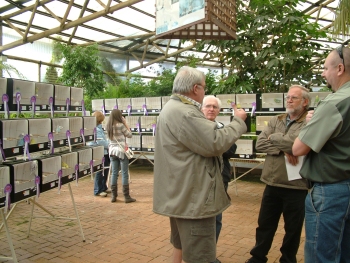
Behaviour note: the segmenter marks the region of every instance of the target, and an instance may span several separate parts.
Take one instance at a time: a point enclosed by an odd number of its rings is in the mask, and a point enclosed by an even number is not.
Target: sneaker
[[[106,192],[102,192],[98,194],[98,196],[105,197],[107,196],[107,193]]]
[[[103,191],[108,194],[111,193],[111,190],[107,189],[108,190]]]

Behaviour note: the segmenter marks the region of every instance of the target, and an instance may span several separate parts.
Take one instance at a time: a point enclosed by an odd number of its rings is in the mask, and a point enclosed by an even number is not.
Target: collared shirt
[[[176,93],[176,94],[173,95],[180,97],[181,100],[184,101],[182,100],[187,100],[192,103],[197,107],[200,109],[201,109],[201,104],[194,100],[184,95]]]

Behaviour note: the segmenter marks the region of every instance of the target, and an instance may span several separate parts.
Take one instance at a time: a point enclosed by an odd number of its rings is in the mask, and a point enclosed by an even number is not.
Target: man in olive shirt
[[[307,124],[301,131],[293,146],[293,155],[298,156],[306,155],[300,174],[304,178],[309,180],[311,189],[305,201],[305,221],[306,239],[304,252],[305,256],[305,263],[323,262],[321,263],[350,262],[350,109],[350,49],[341,46],[329,54],[325,62],[322,75],[327,81],[329,86],[335,92],[327,96],[317,107],[315,111],[310,111],[307,116]]]

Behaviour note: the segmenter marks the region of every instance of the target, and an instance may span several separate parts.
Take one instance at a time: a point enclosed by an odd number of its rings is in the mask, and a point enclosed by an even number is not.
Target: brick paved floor
[[[17,256],[19,262],[34,262],[38,263],[51,262],[61,263],[66,262],[107,262],[150,263],[171,262],[172,247],[169,242],[169,227],[168,218],[152,213],[153,169],[149,166],[131,165],[132,184],[130,184],[131,196],[137,199],[136,203],[125,204],[120,192],[116,203],[111,203],[109,198],[93,197],[93,183],[89,177],[81,179],[78,186],[71,184],[73,193],[86,241],[82,241],[77,221],[57,220],[50,220],[43,218],[37,218],[33,219],[30,235],[27,239],[27,234],[31,205],[25,202],[18,203],[10,217],[8,223]],[[235,195],[234,186],[229,186],[229,193],[232,199],[232,205],[223,213],[223,227],[217,247],[217,256],[224,263],[243,263],[249,256],[249,251],[254,244],[255,231],[262,193],[264,187],[262,183],[239,181],[237,185],[238,189],[238,196]],[[63,185],[60,195],[55,189],[41,194],[38,202],[57,216],[75,216],[67,185]],[[280,253],[279,249],[284,232],[282,221],[277,232],[269,256],[269,263],[279,262]],[[11,256],[4,229],[0,233],[0,256]],[[304,232],[298,255],[298,262],[303,262]],[[35,206],[34,215],[46,215],[43,211]]]

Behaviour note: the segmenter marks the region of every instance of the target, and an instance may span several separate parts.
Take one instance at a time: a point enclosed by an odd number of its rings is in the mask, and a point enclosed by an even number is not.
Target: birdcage
[[[96,127],[96,117],[94,116],[84,116],[82,117],[83,121],[83,127],[85,142],[95,141],[94,140],[94,130]]]
[[[10,170],[8,166],[0,166],[0,204],[0,208],[5,206],[6,196],[5,190],[4,190],[7,185],[10,184]],[[9,193],[9,197],[11,198],[11,196]],[[11,184],[11,189],[13,188]]]
[[[24,142],[25,136],[29,134],[28,125],[28,119],[0,119],[0,136],[4,153],[6,158],[21,155],[23,155],[24,151],[25,141]]]
[[[53,138],[53,144],[55,148],[58,147],[63,147],[68,145],[67,136],[67,130],[68,132],[70,128],[69,125],[69,119],[65,117],[60,117],[62,118],[51,118],[51,126]]]
[[[118,98],[117,101],[118,109],[124,113],[127,113],[131,112],[132,108],[131,103],[131,99],[129,98]]]
[[[54,85],[54,110],[61,111],[66,111],[68,108],[70,104],[70,87],[66,86],[58,85]]]
[[[216,97],[221,100],[221,111],[224,112],[232,112],[232,103],[236,103],[236,99],[235,94],[217,94]]]
[[[154,139],[155,137],[151,135],[144,135],[144,133],[141,137],[141,138],[142,151],[149,152],[154,152],[155,148],[155,141]]]
[[[238,139],[236,142],[237,149],[236,149],[235,153],[235,157],[240,158],[251,159],[255,158],[256,155],[255,150],[255,140],[249,139]]]
[[[104,101],[105,109],[106,113],[110,113],[113,109],[118,109],[117,100],[118,99],[113,98],[115,99],[105,99]],[[130,98],[129,100],[128,98],[129,102],[128,104],[130,104]]]
[[[83,140],[81,136],[81,130],[83,130],[83,118],[78,116],[76,117],[66,117],[69,119],[69,123],[70,139],[71,145],[81,144],[83,141]],[[94,123],[94,128],[96,125],[96,123]]]
[[[75,111],[81,111],[82,109],[82,102],[84,98],[83,95],[83,89],[81,88],[74,87],[70,87],[70,110]]]
[[[91,174],[91,165],[93,161],[92,155],[92,151],[91,147],[81,147],[77,148],[73,148],[72,151],[73,152],[77,152],[78,156],[79,174],[78,178],[81,178],[90,174]]]
[[[257,94],[236,94],[236,102],[237,108],[241,108],[246,110],[250,110],[254,108],[255,106],[255,109],[258,109],[259,107],[257,99]]]
[[[50,111],[53,106],[54,90],[54,86],[53,84],[36,82],[35,85],[36,105],[36,110],[45,111]]]
[[[141,151],[141,139],[140,135],[134,135],[133,133],[132,138],[126,138],[126,142],[129,148],[134,151]]]
[[[153,132],[155,129],[156,128],[157,116],[141,116],[140,118],[141,128],[141,132]]]
[[[7,81],[7,90],[9,98],[9,110],[12,111],[31,111],[32,107],[32,103],[31,101],[33,97],[37,97],[35,95],[35,82],[8,78]]]
[[[161,97],[146,97],[146,107],[148,112],[151,113],[155,113],[160,112],[161,108],[162,108],[162,104]]]
[[[48,156],[43,156],[37,159],[38,163],[39,171],[39,175],[41,179],[41,186],[40,191],[43,192],[50,190],[59,186],[62,185],[62,174],[60,174],[61,168],[61,156],[59,155],[52,155]],[[61,179],[59,177],[60,175]]]
[[[28,119],[28,123],[30,140],[30,147],[29,145],[30,152],[35,152],[44,150],[48,150],[50,149],[49,142],[49,133],[52,132],[51,125],[51,119],[49,118],[41,118],[33,119],[35,118],[31,119]]]
[[[142,113],[146,110],[145,106],[146,108],[146,101],[145,97],[139,97],[135,98],[131,98],[131,102],[132,112]]]
[[[91,101],[92,106],[92,110],[93,112],[98,111],[103,111],[101,112],[105,111],[105,108],[104,99],[95,99]],[[116,99],[114,99],[114,100],[116,104]]]
[[[262,93],[261,96],[261,110],[264,111],[279,111],[284,110],[284,98],[283,93]]]
[[[77,179],[78,163],[78,154],[79,153],[75,152],[64,151],[57,154],[61,156],[62,181],[62,185],[76,180]]]
[[[129,127],[132,132],[139,132],[141,131],[140,126],[140,117],[138,116],[126,116],[125,118],[127,123]]]
[[[260,134],[268,125],[268,122],[275,116],[256,116],[256,134]]]

